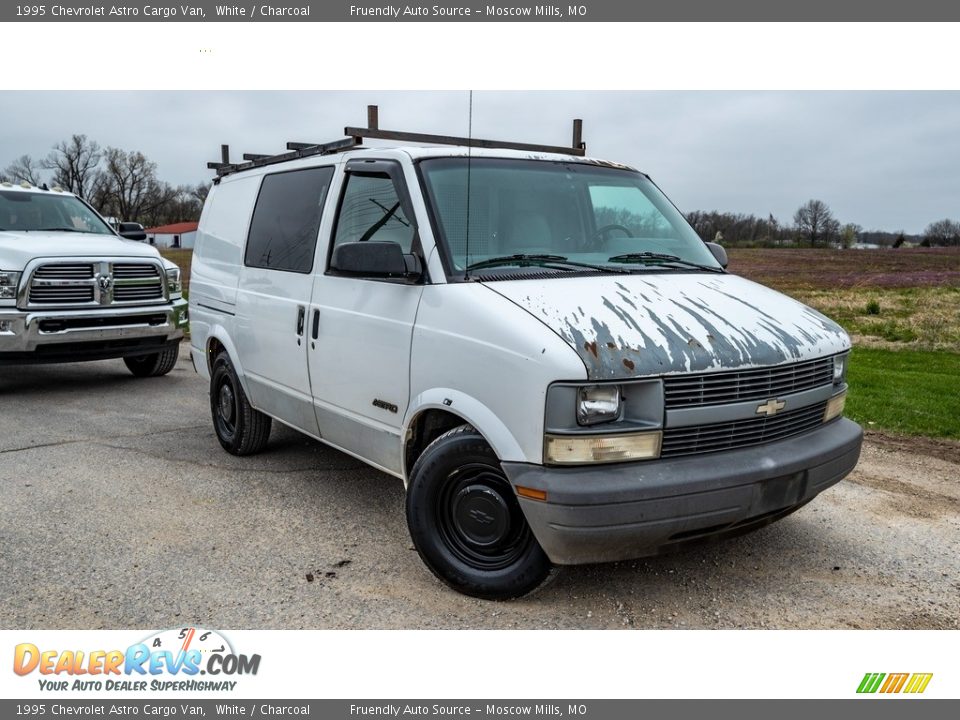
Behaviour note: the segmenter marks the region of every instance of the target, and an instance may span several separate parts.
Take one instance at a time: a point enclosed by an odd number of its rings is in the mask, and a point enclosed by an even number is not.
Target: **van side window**
[[[322,209],[333,173],[333,167],[319,167],[264,176],[251,221],[244,262],[249,267],[304,273],[312,271]]]
[[[404,253],[411,252],[415,231],[413,225],[404,214],[394,183],[389,177],[354,174],[350,173],[347,178],[334,240],[334,247],[343,243],[363,241],[395,242],[400,245]]]

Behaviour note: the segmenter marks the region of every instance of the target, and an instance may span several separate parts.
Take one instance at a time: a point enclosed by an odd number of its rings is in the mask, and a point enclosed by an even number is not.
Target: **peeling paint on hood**
[[[487,282],[484,286],[517,304],[556,332],[582,358],[590,379],[617,379],[649,375],[699,372],[776,365],[831,355],[850,348],[849,336],[840,326],[822,314],[782,294],[733,274],[651,273]]]

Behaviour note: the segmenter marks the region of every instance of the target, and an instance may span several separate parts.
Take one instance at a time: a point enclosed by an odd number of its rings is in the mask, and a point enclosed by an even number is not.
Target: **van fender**
[[[516,462],[539,462],[539,458],[531,459],[525,456],[520,445],[512,433],[493,411],[477,399],[462,392],[447,388],[434,388],[421,393],[411,400],[404,418],[401,437],[405,438],[416,418],[425,410],[436,409],[458,416],[471,425],[484,437],[501,461]],[[410,468],[403,467],[403,476],[406,484]]]
[[[218,323],[210,324],[204,348],[204,360],[206,364],[207,372],[207,378],[214,358],[210,357],[210,347],[213,340],[217,341],[224,347],[230,358],[242,388],[248,399],[250,395],[244,370],[239,358],[239,354],[226,329]]]

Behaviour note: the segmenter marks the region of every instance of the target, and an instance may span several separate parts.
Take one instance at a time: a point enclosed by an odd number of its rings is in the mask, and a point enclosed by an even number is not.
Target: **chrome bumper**
[[[13,308],[0,308],[0,362],[6,353],[27,354],[51,348],[47,346],[87,343],[101,344],[127,340],[152,339],[162,342],[180,341],[188,324],[187,301],[178,298],[168,304],[156,306],[120,307],[85,310],[21,310]]]

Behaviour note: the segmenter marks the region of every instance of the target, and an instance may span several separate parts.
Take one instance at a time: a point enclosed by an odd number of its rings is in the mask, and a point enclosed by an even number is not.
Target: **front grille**
[[[165,300],[165,277],[161,268],[154,262],[110,262],[105,260],[82,262],[54,262],[40,266],[32,273],[27,298],[29,304],[35,306],[61,306],[98,304],[103,306],[161,302]]]
[[[115,263],[113,266],[113,274],[115,279],[140,278],[159,278],[159,272],[157,266],[150,264]]]
[[[126,302],[138,300],[152,300],[161,299],[163,295],[162,287],[160,283],[156,283],[151,285],[119,285],[114,288],[114,302]]]
[[[33,276],[36,280],[75,280],[92,279],[94,276],[94,268],[92,264],[82,263],[84,264],[56,264],[44,265],[37,269]]]
[[[833,358],[829,357],[787,365],[692,375],[669,376],[664,378],[665,405],[667,409],[696,407],[766,399],[831,384],[833,379]]]
[[[35,286],[30,288],[29,299],[30,304],[54,304],[89,303],[94,301],[94,288],[88,284],[87,286]]]
[[[664,429],[660,457],[672,457],[713,452],[756,445],[797,436],[822,425],[826,402],[817,404],[782,413],[772,417],[761,417],[735,421]]]

